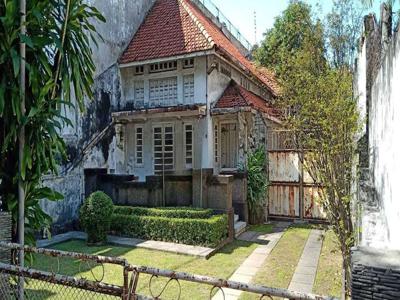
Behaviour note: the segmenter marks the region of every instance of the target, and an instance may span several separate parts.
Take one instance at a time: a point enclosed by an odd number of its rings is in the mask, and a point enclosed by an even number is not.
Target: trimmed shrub
[[[170,218],[178,218],[201,219],[208,219],[213,215],[213,211],[211,209],[207,209],[184,207],[173,207],[151,208],[141,207],[119,206],[114,206],[114,214],[128,215],[147,216],[156,216]]]
[[[80,222],[86,232],[88,236],[87,244],[99,244],[103,243],[107,241],[107,232],[109,231],[112,217],[113,209],[114,208],[113,203],[110,197],[101,191],[93,192],[86,200],[80,209]]]
[[[111,230],[117,234],[131,237],[154,240],[174,242],[187,244],[209,246],[213,247],[218,245],[221,241],[227,237],[228,231],[228,220],[227,215],[216,215],[206,219],[172,218],[156,216],[145,216],[121,214],[112,214]]]

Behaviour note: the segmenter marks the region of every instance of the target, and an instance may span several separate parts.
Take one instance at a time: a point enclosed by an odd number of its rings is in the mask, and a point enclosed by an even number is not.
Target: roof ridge
[[[186,3],[185,0],[177,0],[182,6],[191,18],[196,25],[200,31],[204,36],[209,43],[210,43],[211,47],[213,47],[215,46],[215,42],[211,35],[208,33],[204,26],[193,13],[190,8]]]

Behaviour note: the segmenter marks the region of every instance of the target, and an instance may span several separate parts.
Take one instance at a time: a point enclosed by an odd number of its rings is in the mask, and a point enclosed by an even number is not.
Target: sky
[[[236,27],[237,27],[244,37],[253,45],[255,41],[258,43],[262,40],[264,31],[273,26],[274,20],[287,6],[290,0],[211,0],[231,22]],[[330,11],[332,6],[332,0],[304,0],[308,3],[313,6],[318,14],[323,15]],[[375,5],[371,10],[379,13],[379,1],[375,1]],[[254,12],[256,12],[257,29],[257,33],[255,36],[254,16]],[[323,3],[322,7],[318,8],[316,6],[317,3]]]

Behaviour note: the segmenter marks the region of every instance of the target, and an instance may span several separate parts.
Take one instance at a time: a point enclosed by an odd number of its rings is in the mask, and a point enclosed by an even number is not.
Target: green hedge
[[[140,207],[118,206],[114,206],[114,214],[126,215],[149,216],[156,216],[170,218],[207,219],[213,215],[213,211],[211,209],[207,209],[184,207],[174,207],[152,208]]]
[[[228,231],[228,222],[227,215],[216,215],[206,219],[199,219],[177,218],[153,216],[144,216],[121,214],[114,213],[112,216],[111,229],[115,234],[132,237],[153,240],[167,241],[195,245],[199,245],[215,247],[223,240],[227,237]]]

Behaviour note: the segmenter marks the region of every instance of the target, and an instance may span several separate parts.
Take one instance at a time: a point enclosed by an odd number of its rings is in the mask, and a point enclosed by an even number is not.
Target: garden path
[[[322,246],[322,235],[323,231],[319,230],[313,229],[310,233],[302,254],[295,271],[288,289],[306,293],[310,293],[312,292],[318,265],[320,255]]]
[[[252,279],[263,265],[266,259],[274,248],[282,236],[284,232],[290,223],[280,222],[275,224],[274,229],[275,232],[267,234],[263,234],[258,232],[249,231],[245,232],[238,237],[238,239],[252,242],[261,243],[244,262],[240,266],[229,279],[232,281],[238,281],[242,283],[251,283]],[[242,292],[238,290],[228,289],[224,288],[223,291],[218,291],[212,300],[234,300],[238,299]]]

